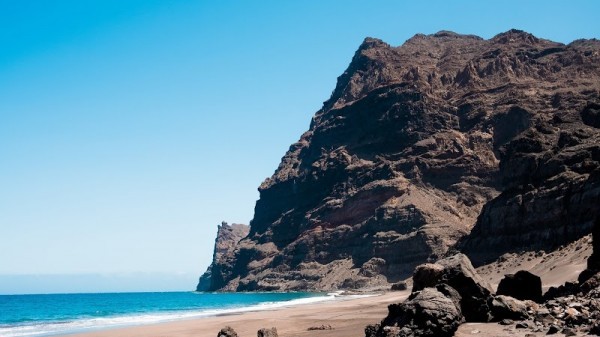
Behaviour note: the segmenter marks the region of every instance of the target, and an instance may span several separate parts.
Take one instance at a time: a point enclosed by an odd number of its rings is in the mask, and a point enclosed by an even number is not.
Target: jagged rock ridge
[[[315,115],[307,132],[288,150],[274,174],[262,183],[249,233],[226,258],[213,262],[210,278],[210,290],[278,290],[359,287],[394,282],[410,275],[416,265],[442,256],[462,238],[458,245],[477,265],[508,251],[534,246],[547,250],[589,233],[598,212],[600,144],[600,41],[578,40],[566,45],[538,38],[522,31],[512,30],[489,39],[443,31],[429,36],[417,34],[398,48],[368,37],[356,52],[347,70],[339,78],[331,97]]]

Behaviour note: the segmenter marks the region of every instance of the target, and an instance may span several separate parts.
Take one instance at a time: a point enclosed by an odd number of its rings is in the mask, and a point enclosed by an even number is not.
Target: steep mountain
[[[566,45],[542,39],[522,31],[512,30],[487,39],[444,31],[431,35],[417,34],[398,48],[368,37],[359,47],[346,71],[339,77],[332,96],[314,116],[309,129],[288,150],[274,174],[262,183],[249,233],[223,258],[215,259],[208,275],[210,290],[282,290],[351,288],[386,284],[409,276],[416,265],[442,257],[453,246],[467,253],[476,264],[528,247],[551,249],[589,233],[598,214],[600,187],[600,41],[578,40]]]

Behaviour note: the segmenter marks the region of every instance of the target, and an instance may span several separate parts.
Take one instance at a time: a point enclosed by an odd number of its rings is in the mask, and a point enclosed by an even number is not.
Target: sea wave
[[[200,310],[180,311],[175,311],[155,313],[134,314],[114,316],[89,318],[81,318],[67,321],[23,322],[16,324],[0,324],[0,336],[9,337],[30,337],[47,336],[91,331],[104,329],[157,323],[187,319],[209,317],[255,311],[273,310],[280,308],[322,302],[336,300],[340,300],[364,297],[370,295],[353,295],[343,296],[341,292],[334,292],[321,296],[309,297],[277,302],[265,302],[258,304],[247,306]]]

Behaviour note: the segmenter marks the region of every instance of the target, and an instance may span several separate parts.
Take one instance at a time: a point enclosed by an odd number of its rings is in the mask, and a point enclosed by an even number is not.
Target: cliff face
[[[218,227],[213,254],[213,260],[211,264],[200,278],[197,286],[196,291],[209,291],[214,289],[212,284],[213,267],[217,273],[220,265],[227,263],[228,259],[232,259],[236,247],[239,241],[248,235],[249,231],[249,226],[242,224],[232,224],[230,225],[223,221]]]
[[[226,258],[216,259],[209,276],[211,290],[259,290],[326,289],[384,284],[409,276],[416,265],[440,257],[462,237],[458,247],[480,262],[504,252],[534,244],[541,249],[548,249],[588,233],[598,208],[600,145],[600,41],[581,40],[565,45],[537,38],[525,32],[512,30],[487,40],[474,36],[443,32],[428,36],[416,35],[397,48],[376,39],[366,39],[356,52],[347,70],[339,78],[331,97],[314,116],[309,130],[288,150],[274,174],[262,183],[249,233]]]

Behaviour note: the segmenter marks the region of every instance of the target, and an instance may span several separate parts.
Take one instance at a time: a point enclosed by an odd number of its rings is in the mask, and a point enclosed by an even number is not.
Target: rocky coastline
[[[533,335],[560,333],[567,335],[600,333],[600,287],[600,124],[600,41],[592,39],[563,44],[543,39],[519,30],[511,30],[487,39],[445,31],[430,35],[417,34],[397,48],[373,38],[366,38],[339,79],[331,96],[314,116],[309,129],[291,146],[273,175],[261,184],[253,218],[249,226],[223,224],[218,231],[213,262],[198,284],[198,291],[322,291],[342,289],[411,289],[411,294],[405,302],[389,305],[389,316],[365,329],[365,337],[459,336],[461,323],[495,323]],[[579,278],[550,288],[525,263],[513,273],[502,274],[499,268],[511,256],[531,252],[529,260],[557,252],[589,251],[586,270],[578,270]],[[496,273],[499,285],[491,285],[481,273]],[[265,329],[263,336],[276,336],[278,332]],[[579,249],[563,250],[577,241]],[[219,336],[232,332],[224,329]]]

